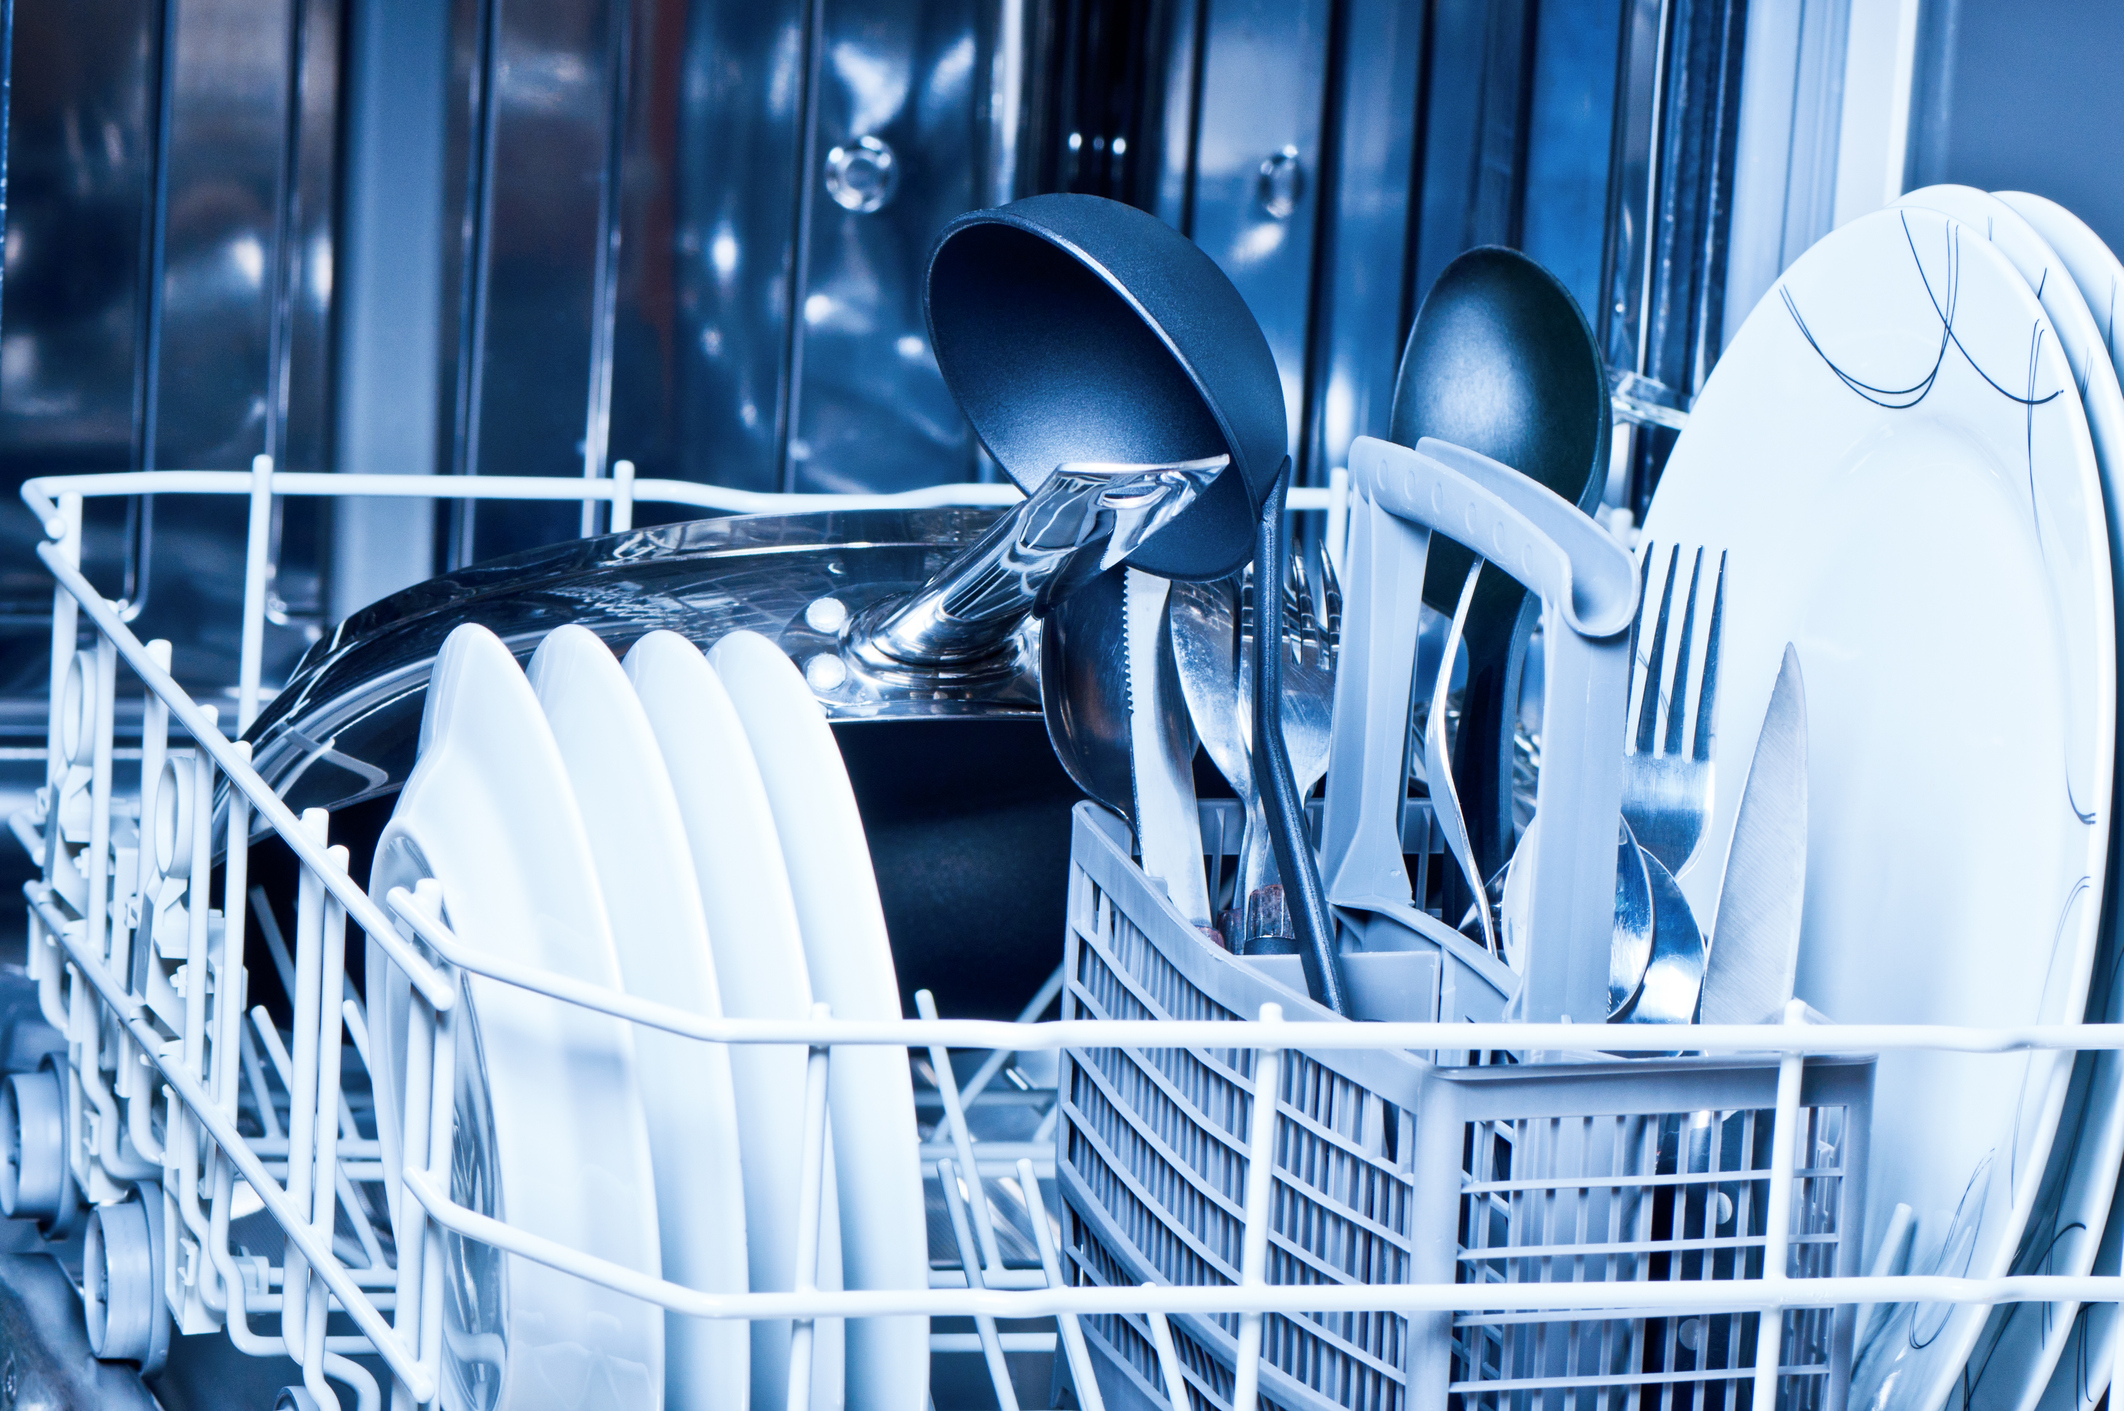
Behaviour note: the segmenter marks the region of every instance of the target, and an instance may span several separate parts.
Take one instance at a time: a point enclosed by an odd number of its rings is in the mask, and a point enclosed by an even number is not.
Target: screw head
[[[848,143],[834,146],[826,156],[825,184],[832,199],[845,209],[858,214],[872,214],[882,209],[893,199],[898,183],[897,157],[892,148],[875,136],[865,135]]]
[[[821,653],[810,658],[805,664],[804,673],[807,682],[816,692],[829,692],[839,688],[846,681],[848,673],[847,666],[837,654]]]
[[[804,621],[810,629],[823,635],[831,636],[837,634],[849,619],[848,608],[838,599],[830,596],[816,599],[805,608]]]

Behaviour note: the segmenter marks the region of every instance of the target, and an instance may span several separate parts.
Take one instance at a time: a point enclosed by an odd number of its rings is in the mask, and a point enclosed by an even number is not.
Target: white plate
[[[370,882],[374,896],[433,877],[442,883],[445,920],[465,945],[607,988],[621,980],[588,843],[557,748],[529,684],[506,646],[486,628],[465,624],[447,637],[430,678],[417,763],[380,838]],[[457,1019],[457,1123],[450,1193],[462,1204],[564,1245],[654,1275],[660,1270],[652,1161],[627,1024],[479,977],[466,977]],[[654,1306],[454,1236],[445,1238],[444,1406],[452,1408],[657,1407],[663,1390],[663,1316]],[[406,997],[402,979],[371,945],[369,1015],[386,1017],[373,1051],[380,1091],[401,1094]]]
[[[2044,232],[2065,227],[2048,215],[2038,224],[1992,194],[1961,186],[1933,186],[1908,194],[1897,203],[1939,211],[1986,235],[2036,293],[2075,375],[2103,479],[2113,544],[2124,543],[2114,519],[2124,472],[2124,397],[2102,333],[2068,265]],[[2016,1273],[2075,1276],[2087,1273],[2102,1235],[2124,1149],[2124,1053],[2105,1051],[2079,1056],[2047,1170],[2011,1270]],[[2074,1324],[2078,1304],[2009,1303],[1992,1309],[1972,1355],[1965,1385],[1968,1406],[1986,1411],[2026,1411],[2040,1395]],[[2088,1018],[2112,1022],[2124,1016],[2124,994],[2112,983],[2117,957],[2114,935],[2100,936]]]
[[[722,1011],[701,897],[678,803],[648,719],[618,659],[596,634],[577,624],[550,632],[532,657],[527,673],[560,750],[588,836],[626,992],[718,1019]],[[664,1277],[709,1292],[744,1293],[749,1286],[741,1145],[728,1048],[637,1027],[634,1040],[655,1171]],[[749,1403],[750,1335],[744,1323],[668,1314],[665,1318],[665,1406],[671,1411],[742,1411]]]
[[[731,699],[700,649],[674,632],[647,633],[629,650],[624,663],[656,738],[672,781],[698,881],[724,1010],[733,1017],[807,1019],[813,1000],[799,924],[773,816],[757,763]],[[736,1045],[731,1051],[743,1160],[751,1287],[756,1291],[791,1290],[802,1170],[805,1049],[790,1046]],[[752,1405],[759,1411],[785,1411],[791,1324],[764,1320],[751,1323]],[[811,1406],[830,1409],[843,1404],[843,1327],[830,1319],[817,1326]],[[819,1287],[839,1287],[841,1265],[835,1188],[829,1168],[821,1233]]]
[[[720,639],[708,657],[742,720],[767,791],[798,914],[813,993],[843,1019],[898,1020],[902,1015],[896,973],[862,823],[839,749],[817,700],[788,656],[759,634],[739,630]],[[840,1196],[843,1274],[850,1289],[920,1289],[928,1287],[927,1225],[911,1074],[903,1049],[859,1045],[834,1051],[830,1087]],[[928,1325],[922,1317],[852,1321],[847,1334],[849,1405],[862,1411],[922,1411],[928,1391]]]
[[[2100,914],[2113,768],[2116,643],[2109,550],[2097,464],[2071,371],[2032,291],[1990,243],[1934,212],[1890,209],[1844,226],[1796,261],[1739,332],[1697,400],[1646,518],[1647,539],[1729,551],[1716,748],[1729,778],[1748,760],[1785,643],[1796,643],[1808,679],[1810,832],[1798,996],[1843,1021],[1996,1024],[2067,1022],[2083,1013]],[[2038,1190],[2071,1066],[2056,1055],[1886,1054],[1877,1069],[1866,1226],[1876,1232],[1899,1200],[1918,1213],[1915,1270],[1992,1277],[2009,1265]],[[1851,1406],[1931,1411],[1955,1384],[1987,1309],[1931,1306],[1895,1310],[1858,1365]],[[1700,866],[1683,882],[1699,915],[1713,914],[1718,870]],[[1716,798],[1710,836],[1730,837],[1739,790],[1726,786]]]
[[[1997,198],[2020,214],[2045,239],[2070,274],[2092,316],[2114,375],[2124,376],[2116,335],[2116,319],[2124,300],[2124,266],[2094,230],[2057,203],[2027,193],[2000,192]],[[2114,1304],[2085,1308],[2083,1316],[2058,1318],[2072,1329],[2054,1367],[2049,1391],[2024,1395],[2021,1405],[2091,1406],[2107,1387],[2114,1360],[2117,1325]],[[2076,1214],[2060,1220],[2085,1219],[2089,1228],[2104,1231],[2099,1251],[2090,1266],[2094,1271],[2115,1275],[2124,1234],[2113,1182],[2120,1153],[2110,1151],[2110,1180],[2096,1170],[2075,1168],[2074,1179],[2083,1192],[2088,1181],[2105,1188],[2090,1199],[2065,1202]],[[2108,1050],[2096,1056],[2097,1072],[2089,1110],[2107,1113],[2113,1127],[2124,1104],[2124,1057]],[[2097,973],[2089,1018],[2124,1019],[2124,988],[2110,977],[2105,1004],[2104,979],[2124,952],[2116,934],[2103,937],[2105,961]],[[2109,486],[2112,545],[2124,544],[2118,517],[2124,498],[2119,491],[2124,465],[2104,455],[2105,484]]]

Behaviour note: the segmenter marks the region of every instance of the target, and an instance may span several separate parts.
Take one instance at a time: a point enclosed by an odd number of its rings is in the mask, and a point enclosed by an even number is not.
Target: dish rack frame
[[[905,1314],[972,1319],[1000,1406],[1017,1408],[998,1320],[1052,1319],[1082,1406],[1103,1406],[1085,1324],[1126,1319],[1151,1345],[1151,1400],[1252,1410],[1265,1398],[1263,1335],[1299,1319],[1398,1316],[1432,1354],[1440,1329],[1476,1316],[1537,1321],[1754,1314],[1775,1329],[1784,1310],[1897,1303],[2124,1302],[2124,1277],[1793,1276],[1794,1146],[1814,1060],[1918,1049],[1986,1053],[2124,1048],[2124,1024],[2006,1028],[1817,1024],[1601,1029],[1601,1050],[1755,1056],[1774,1062],[1762,1262],[1753,1275],[1710,1282],[1457,1282],[1432,1259],[1429,1278],[1396,1283],[1271,1281],[1291,1268],[1272,1232],[1290,1191],[1276,1113],[1285,1065],[1336,1054],[1369,1067],[1427,1053],[1571,1056],[1588,1046],[1583,1025],[1294,1020],[1272,999],[1247,1018],[1066,1018],[1049,1022],[906,1020],[718,1021],[483,954],[450,933],[433,892],[373,897],[349,875],[322,809],[295,816],[249,764],[248,748],[170,676],[168,643],[143,643],[80,571],[83,500],[145,494],[245,496],[249,515],[236,734],[257,714],[274,497],[300,495],[548,499],[610,504],[613,529],[626,529],[638,499],[742,513],[892,504],[1009,503],[1010,487],[948,486],[906,497],[755,496],[682,482],[636,481],[623,461],[610,481],[277,474],[263,456],[246,472],[135,472],[35,478],[22,491],[46,534],[36,551],[55,579],[46,780],[36,805],[9,822],[44,874],[29,884],[29,967],[43,1015],[63,1036],[65,1166],[105,1244],[97,1258],[147,1260],[143,1285],[84,1280],[91,1337],[105,1353],[151,1364],[166,1343],[157,1302],[179,1332],[223,1331],[242,1353],[291,1356],[303,1374],[282,1405],[340,1406],[337,1381],[364,1411],[431,1404],[441,1388],[444,1241],[479,1242],[692,1317],[794,1319],[801,1348],[815,1319]],[[794,1044],[807,1050],[806,1158],[799,1250],[817,1248],[824,1176],[826,1075],[835,1046],[886,1044],[932,1063],[946,1116],[924,1153],[940,1177],[964,1267],[923,1290],[707,1294],[562,1247],[450,1199],[452,1025],[464,972],[701,1042]],[[1039,1268],[1005,1268],[986,1199],[964,1201],[956,1172],[1014,1176],[1036,1204],[1040,1171],[1028,1152],[985,1161],[968,1127],[966,1101],[1013,1052],[1091,1053],[1212,1051],[1230,1057],[1236,1120],[1229,1211],[1237,1278],[1203,1284],[1070,1282],[1045,1209],[1031,1213]],[[385,1198],[417,1232],[386,1256],[357,1184],[382,1182],[380,1151],[349,1111],[345,1041],[362,1061],[370,1039],[343,972],[348,921],[364,929],[412,987],[405,1108],[384,1114],[404,1135],[403,1179]],[[286,1044],[269,1023],[245,1024],[249,837],[262,821],[299,862],[299,918],[286,956],[295,1026]],[[121,661],[145,693],[139,798],[119,797],[112,734]],[[1172,1320],[1232,1327],[1229,1389],[1217,1392],[1178,1352]],[[232,1250],[229,1231],[255,1204],[286,1237],[282,1262]],[[1292,496],[1294,508],[1325,509],[1337,543],[1341,486]],[[215,792],[226,785],[225,862],[214,907]],[[948,1050],[989,1050],[991,1057],[962,1092]],[[1775,1405],[1776,1357],[1754,1368],[1754,1406]],[[388,1392],[354,1356],[382,1360]]]

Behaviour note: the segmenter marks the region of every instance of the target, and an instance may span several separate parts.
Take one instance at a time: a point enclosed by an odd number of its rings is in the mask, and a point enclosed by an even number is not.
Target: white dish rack
[[[1464,1125],[1516,1120],[1468,1100],[1424,1098],[1466,1075],[1417,1056],[1568,1053],[1588,1047],[1583,1026],[1287,1019],[1265,980],[1245,1011],[1138,1006],[1143,1017],[1089,1017],[1099,981],[1084,961],[1116,937],[1115,904],[1137,924],[1163,904],[1083,813],[1073,863],[1070,991],[1063,1021],[721,1022],[486,957],[451,934],[429,896],[371,896],[351,877],[318,809],[296,818],[248,763],[248,749],[168,675],[169,644],[141,642],[78,569],[83,498],[151,493],[247,496],[250,527],[236,733],[257,713],[273,497],[284,494],[569,499],[612,504],[614,528],[627,528],[636,498],[744,511],[849,506],[851,497],[749,497],[678,482],[530,480],[277,475],[263,459],[252,470],[43,477],[23,489],[49,540],[37,550],[55,578],[47,779],[35,807],[10,821],[44,874],[30,885],[29,967],[44,1015],[68,1041],[48,1080],[19,1074],[5,1088],[22,1131],[56,1129],[58,1162],[25,1144],[9,1152],[0,1183],[17,1206],[63,1224],[76,1188],[89,1207],[83,1286],[91,1340],[103,1355],[154,1365],[176,1331],[222,1331],[245,1354],[291,1356],[304,1375],[282,1404],[341,1405],[335,1381],[365,1410],[431,1403],[441,1381],[445,1239],[480,1242],[691,1316],[809,1320],[898,1314],[975,1320],[975,1334],[936,1334],[933,1347],[984,1355],[999,1406],[1018,1406],[1005,1355],[1033,1344],[996,1321],[1051,1319],[1081,1405],[1171,1402],[1204,1407],[1526,1405],[1545,1392],[1621,1390],[1630,1380],[1527,1364],[1495,1386],[1479,1349],[1528,1346],[1544,1327],[1577,1328],[1722,1319],[1756,1408],[1775,1405],[1781,1329],[1848,1354],[1852,1311],[1866,1304],[2124,1300],[2124,1278],[1859,1276],[1855,1241],[1821,1258],[1820,1115],[1854,1057],[1903,1048],[1983,1052],[2124,1047],[2124,1025],[2000,1029],[1823,1025],[1600,1031],[1598,1046],[1757,1056],[1753,1064],[1706,1062],[1748,1091],[1722,1097],[1666,1072],[1661,1110],[1745,1112],[1762,1219],[1732,1277],[1559,1276],[1538,1256],[1474,1259],[1397,1235],[1405,1260],[1333,1278],[1289,1222],[1306,1200],[1307,1154],[1373,1163],[1379,1189],[1422,1198],[1417,1175],[1459,1180],[1446,1203],[1509,1211],[1525,1185],[1460,1155]],[[452,1023],[462,970],[703,1042],[796,1044],[808,1049],[807,1152],[824,1156],[825,1074],[835,1045],[887,1044],[932,1064],[946,1116],[923,1153],[940,1180],[959,1249],[978,1253],[922,1290],[706,1294],[553,1245],[450,1199]],[[1095,1262],[1081,1164],[1050,1149],[974,1141],[948,1049],[994,1051],[968,1089],[984,1087],[1004,1053],[1063,1051],[1063,1084],[1100,1054],[1157,1088],[1155,1055],[1192,1056],[1225,1103],[1217,1180],[1170,1146],[1134,1170],[1197,1171],[1159,1195],[1168,1208],[1215,1207],[1216,1276],[1173,1282],[1186,1259]],[[285,947],[294,1023],[288,1036],[246,1008],[247,838],[262,821],[300,862],[298,924]],[[372,936],[412,985],[405,1106],[378,1112],[367,1103],[365,1017],[343,974],[348,919]],[[957,1172],[1013,1178],[1027,1203],[1038,1268],[1006,1268],[988,1198],[966,1201]],[[1394,1103],[1362,1106],[1343,1128],[1293,1100],[1288,1080],[1335,1086],[1335,1075],[1395,1073]],[[1366,1375],[1334,1386],[1292,1372],[1291,1329],[1372,1329],[1343,1339]],[[121,662],[145,696],[139,795],[119,796],[112,737]],[[232,1246],[231,1225],[263,1211],[287,1239],[280,1263]],[[374,1127],[388,1120],[403,1134],[404,1179],[388,1192]],[[943,487],[902,503],[1004,502],[1009,487]],[[1573,1189],[1641,1185],[1644,1171],[1576,1169]],[[798,1248],[816,1247],[822,1170],[814,1170]],[[410,1214],[423,1237],[390,1245],[386,1205]],[[216,889],[216,791],[226,786],[225,859]],[[1061,1175],[1067,1208],[1038,1209],[1041,1178]],[[1085,1131],[1083,1102],[1057,1109],[1063,1142]],[[1337,493],[1292,498],[1337,518]],[[1453,1128],[1422,1130],[1427,1100]],[[388,1388],[353,1358],[380,1358]],[[1811,1324],[1787,1309],[1833,1310]]]

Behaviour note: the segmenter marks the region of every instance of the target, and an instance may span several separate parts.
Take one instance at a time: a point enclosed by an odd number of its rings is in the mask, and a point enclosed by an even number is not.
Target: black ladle
[[[1059,465],[1072,462],[1169,463],[1228,453],[1232,462],[1187,510],[1126,557],[1132,567],[1168,578],[1208,581],[1232,574],[1254,553],[1258,583],[1281,585],[1289,554],[1281,488],[1288,474],[1288,429],[1279,374],[1260,327],[1229,278],[1205,252],[1156,217],[1119,203],[1084,195],[1050,194],[963,216],[948,227],[931,257],[926,300],[933,347],[947,386],[989,453],[1028,495]],[[1280,660],[1268,649],[1255,669],[1257,739],[1266,742],[1257,774],[1313,997],[1339,1013],[1348,1013],[1333,954],[1333,934],[1281,733]],[[1054,642],[1043,645],[1042,695],[1070,690],[1072,643],[1113,631],[1113,581],[1100,598],[1061,598],[1047,609]],[[1265,592],[1257,644],[1281,643],[1282,595]],[[1111,698],[1111,682],[1086,682],[1087,702],[1047,700],[1049,716]],[[1101,771],[1102,790],[1118,783],[1117,769]]]
[[[1406,345],[1395,391],[1388,439],[1412,447],[1425,435],[1453,442],[1512,466],[1590,513],[1604,488],[1610,445],[1609,389],[1594,332],[1570,292],[1540,264],[1513,250],[1486,246],[1461,254],[1446,267],[1424,300]],[[1466,624],[1467,677],[1452,768],[1480,875],[1492,876],[1508,862],[1514,839],[1512,804],[1513,726],[1529,637],[1539,620],[1539,603],[1496,566],[1484,566]],[[1423,591],[1427,605],[1451,614],[1473,560],[1467,549],[1441,536],[1433,538]],[[1448,916],[1457,916],[1473,901],[1449,875]]]
[[[1205,581],[1234,573],[1248,559],[1261,507],[1289,450],[1282,388],[1272,353],[1244,299],[1211,256],[1164,222],[1130,206],[1088,195],[1052,193],[961,216],[946,229],[930,259],[926,295],[932,345],[947,386],[988,452],[1028,496],[1064,463],[1170,464],[1228,453],[1232,462],[1186,511],[1127,557],[1131,566],[1163,577]]]

